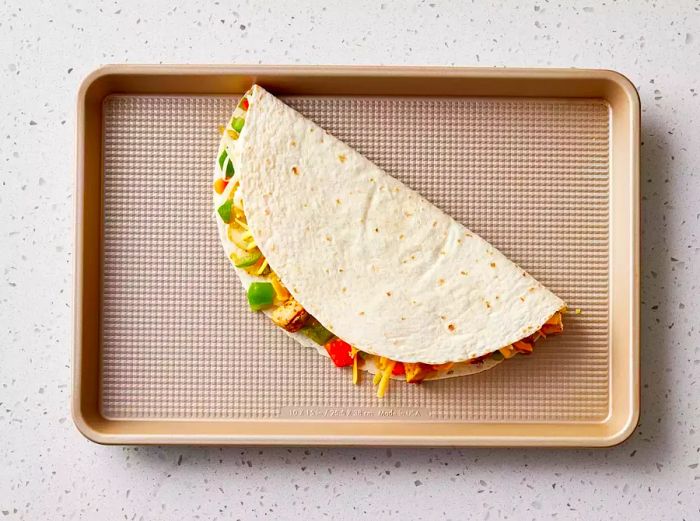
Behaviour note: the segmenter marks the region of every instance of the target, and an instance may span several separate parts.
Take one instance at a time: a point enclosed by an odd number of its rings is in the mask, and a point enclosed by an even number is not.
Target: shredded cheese
[[[453,367],[454,363],[452,362],[448,362],[446,363],[434,365],[432,366],[433,370],[437,371],[438,372],[444,372],[448,371]]]
[[[507,359],[511,358],[515,355],[515,351],[511,344],[510,345],[500,349],[499,350],[506,360]]]
[[[389,385],[391,375],[395,362],[393,361],[388,361],[385,368],[381,374],[381,380],[377,392],[377,397],[380,398],[384,397]]]
[[[268,266],[268,262],[267,259],[264,259],[260,268],[256,271],[256,275],[261,275],[264,271],[267,266]]]
[[[281,303],[289,299],[290,295],[288,291],[281,282],[278,276],[274,272],[270,272],[269,279],[273,286],[277,298]]]
[[[352,380],[354,385],[357,385],[358,381],[358,357],[359,359],[358,351],[355,347],[351,347],[351,354],[353,358]]]
[[[373,385],[376,386],[380,381],[382,377],[382,373],[380,369],[379,371],[379,367],[376,368],[378,369],[377,371],[374,375],[373,381]]]

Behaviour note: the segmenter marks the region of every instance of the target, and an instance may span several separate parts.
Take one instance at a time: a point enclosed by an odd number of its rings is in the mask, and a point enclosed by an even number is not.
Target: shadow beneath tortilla
[[[659,468],[669,447],[671,426],[668,413],[674,405],[668,395],[670,384],[672,331],[675,311],[669,308],[674,272],[679,263],[671,261],[667,249],[668,236],[676,232],[667,226],[666,211],[672,207],[671,192],[675,180],[671,178],[669,157],[665,149],[668,143],[668,135],[662,123],[651,117],[643,122],[641,156],[641,417],[637,428],[625,443],[610,449],[482,449],[288,448],[186,447],[146,447],[119,449],[128,451],[134,457],[171,469],[176,465],[201,465],[203,461],[239,470],[247,475],[261,473],[269,475],[294,469],[298,472],[325,473],[335,466],[334,472],[356,472],[360,466],[372,468],[371,475],[395,473],[438,465],[447,472],[463,473],[477,463],[479,471],[505,472],[510,469],[526,467],[528,473],[542,472],[546,475],[562,469],[597,467],[601,465],[640,470],[655,465]]]

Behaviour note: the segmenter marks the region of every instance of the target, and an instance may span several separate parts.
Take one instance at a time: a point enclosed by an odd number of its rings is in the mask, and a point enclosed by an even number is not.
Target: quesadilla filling
[[[403,379],[409,383],[419,383],[443,374],[450,374],[461,365],[482,364],[489,359],[499,361],[511,358],[518,354],[527,355],[532,354],[536,340],[563,332],[562,314],[565,310],[556,311],[537,332],[488,354],[465,361],[436,364],[402,362],[364,352],[337,337],[306,311],[285,287],[269,265],[256,243],[247,223],[242,200],[238,191],[240,182],[227,149],[223,146],[217,161],[219,175],[213,183],[214,192],[226,199],[217,209],[218,216],[227,226],[227,238],[237,248],[229,255],[233,264],[257,279],[248,286],[247,297],[250,308],[254,311],[265,310],[275,324],[290,333],[301,333],[324,349],[336,367],[351,367],[353,384],[359,383],[359,369],[371,363],[376,370],[372,382],[377,388],[377,397],[383,397],[392,378]],[[220,130],[233,140],[237,140],[245,124],[245,116],[249,106],[248,98],[244,96],[240,101],[228,125]]]

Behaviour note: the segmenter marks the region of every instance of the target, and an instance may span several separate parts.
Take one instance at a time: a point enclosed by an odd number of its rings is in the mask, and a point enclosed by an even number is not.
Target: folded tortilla
[[[256,84],[246,93],[223,133],[216,167],[214,203],[221,242],[229,259],[241,260],[241,233],[261,256],[253,267],[235,268],[246,289],[254,280],[268,280],[270,268],[301,307],[333,334],[367,355],[364,369],[378,371],[377,359],[428,365],[452,364],[447,371],[434,371],[424,379],[460,376],[488,369],[504,359],[491,353],[528,352],[511,347],[523,341],[531,346],[538,337],[559,331],[564,302],[487,242],[415,192]],[[326,353],[324,348],[298,331],[290,334],[300,343]],[[220,211],[226,204],[233,214]]]

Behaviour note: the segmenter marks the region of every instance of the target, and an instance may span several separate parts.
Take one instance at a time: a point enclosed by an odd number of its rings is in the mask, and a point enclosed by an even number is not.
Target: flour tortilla
[[[399,361],[435,364],[466,361],[487,354],[536,332],[549,318],[566,304],[489,244],[416,193],[260,87],[255,85],[248,93],[249,107],[240,137],[234,141],[225,132],[221,145],[233,160],[240,187],[235,196],[242,198],[248,224],[263,255],[292,295],[327,329],[362,351]],[[497,361],[490,358],[480,365],[461,364],[448,376],[459,376],[491,368]],[[225,223],[218,219],[221,240],[228,256],[234,247],[228,240]],[[303,335],[296,333],[290,335],[302,344],[325,351]],[[237,268],[245,288],[254,278]],[[226,192],[215,198],[215,208],[229,197]]]

